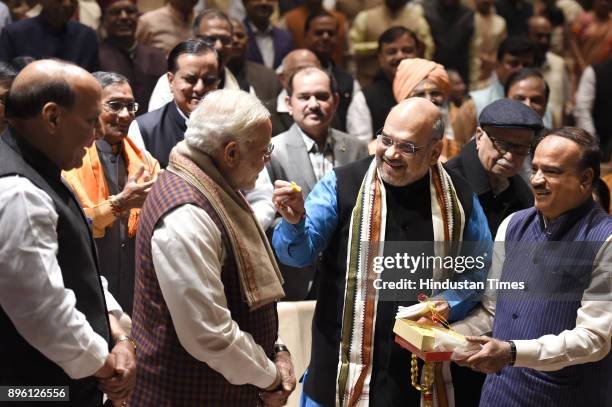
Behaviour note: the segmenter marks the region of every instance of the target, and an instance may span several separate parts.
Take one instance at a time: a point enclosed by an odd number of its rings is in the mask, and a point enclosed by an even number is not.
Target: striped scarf
[[[370,381],[372,375],[374,336],[378,298],[378,293],[373,283],[377,276],[373,268],[373,258],[383,254],[387,213],[385,189],[376,166],[376,160],[373,160],[363,180],[351,218],[347,255],[347,268],[336,395],[336,406],[368,406]],[[432,220],[435,242],[449,242],[444,245],[443,253],[435,253],[440,256],[458,252],[465,222],[465,215],[458,198],[451,179],[439,162],[430,168],[430,185]],[[450,270],[434,270],[434,280],[439,280],[450,276]],[[364,245],[360,242],[376,243]]]

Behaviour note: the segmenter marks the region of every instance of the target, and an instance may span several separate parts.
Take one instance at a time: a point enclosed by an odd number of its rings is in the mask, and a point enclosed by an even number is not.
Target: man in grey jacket
[[[314,67],[308,67],[295,72],[288,82],[286,103],[290,114],[295,122],[289,130],[271,139],[275,149],[270,162],[267,167],[272,182],[279,180],[293,181],[300,187],[305,198],[320,179],[335,167],[350,163],[367,155],[367,146],[354,137],[331,127],[331,123],[339,103],[336,81],[324,70]],[[293,271],[288,265],[280,268],[284,275],[285,281],[286,300],[301,300],[308,296],[312,297],[316,294],[310,290],[314,276],[314,268]]]

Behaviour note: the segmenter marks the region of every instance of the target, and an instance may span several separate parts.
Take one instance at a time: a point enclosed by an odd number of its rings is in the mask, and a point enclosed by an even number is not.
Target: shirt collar
[[[277,106],[276,111],[279,113],[288,113],[289,111],[288,107],[285,100],[288,95],[286,90],[284,88],[279,94],[277,97]]]
[[[121,152],[122,148],[122,143],[116,144],[117,145],[112,145],[105,140],[103,139],[99,139],[95,141],[96,147],[98,150],[104,153],[109,154],[117,155]]]
[[[540,226],[550,240],[557,240],[561,237],[586,214],[596,205],[597,205],[590,196],[586,201],[577,207],[569,210],[560,216],[552,222],[545,219],[545,218],[538,210],[539,222]]]
[[[272,24],[269,24],[267,28],[263,31],[261,31],[249,20],[248,19],[248,23],[250,27],[254,34],[267,35],[271,35],[273,31],[274,28]]]
[[[315,152],[320,152],[316,143],[315,140],[308,136],[298,125],[297,127],[304,141],[308,153]],[[324,154],[328,151],[333,151],[333,141],[331,136],[330,138],[330,130],[328,130],[328,136],[326,137],[326,141],[324,149],[321,153]]]
[[[188,117],[186,115],[178,106],[174,100],[173,102],[175,105],[176,109],[181,117],[185,120],[185,124],[188,120]]]
[[[1,136],[6,143],[14,150],[18,152],[28,164],[32,166],[35,170],[41,174],[47,175],[58,180],[61,178],[61,170],[57,165],[19,134],[17,130],[9,125]]]

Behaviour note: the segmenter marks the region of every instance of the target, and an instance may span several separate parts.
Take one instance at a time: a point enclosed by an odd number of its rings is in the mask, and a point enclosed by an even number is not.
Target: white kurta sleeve
[[[84,314],[77,309],[75,293],[64,286],[63,277],[56,257],[58,252],[57,227],[58,216],[51,198],[25,178],[14,176],[0,179],[0,305],[20,334],[27,342],[60,367],[74,380],[90,376],[102,367],[108,354],[108,343],[92,329]]]
[[[224,255],[221,233],[206,211],[190,204],[181,206],[167,214],[158,224],[152,238],[152,256],[155,270],[164,299],[168,307],[179,341],[189,354],[208,365],[221,374],[231,383],[237,385],[249,383],[261,388],[269,387],[276,379],[276,367],[249,333],[244,332],[232,318],[227,303],[221,278],[221,271]]]

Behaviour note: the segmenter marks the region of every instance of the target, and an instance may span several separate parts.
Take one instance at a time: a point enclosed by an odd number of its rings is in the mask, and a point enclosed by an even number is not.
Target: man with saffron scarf
[[[94,76],[102,87],[102,112],[100,116],[99,138],[86,151],[82,166],[64,173],[63,176],[78,196],[86,215],[91,221],[94,239],[98,250],[101,274],[107,278],[110,292],[114,295],[125,312],[131,315],[134,289],[135,257],[135,236],[140,209],[152,184],[160,169],[157,161],[148,153],[139,149],[127,136],[127,131],[134,118],[138,107],[127,79],[119,74],[107,72],[95,72]]]
[[[417,58],[404,59],[399,65],[393,83],[393,93],[398,103],[407,98],[412,97],[422,97],[427,99],[437,106],[442,114],[445,126],[444,135],[442,142],[442,151],[439,158],[444,162],[458,154],[463,143],[459,143],[455,140],[453,128],[450,121],[449,115],[448,100],[451,91],[450,82],[447,72],[443,66],[434,62],[428,60]]]
[[[376,277],[373,265],[374,256],[388,254],[387,242],[398,241],[435,242],[457,242],[462,241],[489,242],[491,238],[483,210],[465,180],[445,170],[438,160],[441,151],[444,126],[442,115],[436,105],[423,98],[408,98],[393,108],[377,138],[376,154],[329,172],[312,190],[305,202],[289,182],[276,180],[273,199],[284,219],[276,228],[272,243],[280,260],[293,267],[303,267],[309,264],[322,252],[319,294],[313,322],[311,359],[304,385],[302,406],[394,406],[417,405],[421,396],[410,384],[410,353],[394,343],[393,325],[398,305],[412,305],[411,300],[385,301],[372,282]],[[450,320],[461,319],[470,308],[478,294],[472,290],[448,290],[436,293],[438,311]],[[454,274],[453,270],[444,270],[441,278],[455,280],[484,278],[481,273]],[[376,249],[360,250],[360,242],[372,242]],[[444,385],[436,387],[438,399],[444,399],[446,389]]]

